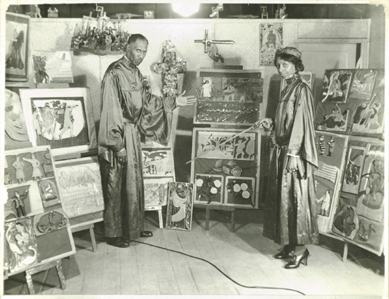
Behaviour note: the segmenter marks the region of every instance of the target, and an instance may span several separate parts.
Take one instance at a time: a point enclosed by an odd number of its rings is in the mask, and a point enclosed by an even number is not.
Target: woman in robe
[[[275,145],[271,153],[270,174],[269,181],[275,183],[269,185],[265,203],[264,235],[285,247],[273,257],[277,259],[290,260],[285,266],[286,269],[298,268],[301,262],[306,265],[309,254],[305,244],[318,244],[318,233],[316,201],[313,171],[318,165],[315,143],[315,133],[313,125],[314,114],[313,109],[313,97],[309,86],[301,80],[298,72],[304,70],[301,58],[301,53],[295,48],[287,47],[277,51],[275,57],[275,65],[282,79],[286,80],[287,85],[282,91],[274,119],[266,118],[258,122],[261,127],[268,130],[273,129]]]

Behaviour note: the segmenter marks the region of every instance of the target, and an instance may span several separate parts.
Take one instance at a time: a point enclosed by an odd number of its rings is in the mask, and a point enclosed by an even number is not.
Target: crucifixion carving
[[[196,40],[193,42],[198,43],[203,43],[204,45],[204,53],[208,53],[212,44],[234,44],[234,41],[232,40],[214,40],[208,39],[208,30],[205,30],[205,32],[204,39],[200,40]]]

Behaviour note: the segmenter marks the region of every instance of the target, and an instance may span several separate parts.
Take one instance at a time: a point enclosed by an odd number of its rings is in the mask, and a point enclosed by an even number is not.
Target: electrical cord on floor
[[[306,295],[300,291],[294,289],[275,287],[255,286],[246,286],[241,284],[230,277],[222,271],[215,265],[207,260],[178,251],[170,249],[155,245],[133,240],[129,242],[134,242],[146,245],[165,250],[173,252],[187,256],[196,259],[203,261],[209,264],[218,270],[223,275],[234,283],[244,288],[261,289],[262,289],[285,290],[286,291],[296,292],[302,295]]]

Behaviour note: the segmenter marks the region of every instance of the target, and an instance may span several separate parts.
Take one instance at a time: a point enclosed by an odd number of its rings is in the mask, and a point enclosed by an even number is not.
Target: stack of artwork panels
[[[260,111],[260,105],[263,99],[263,79],[259,71],[215,70],[200,70],[198,76],[196,94],[198,100],[195,107],[194,124],[210,124],[235,125],[250,125],[254,123],[259,119]]]
[[[75,247],[68,219],[66,215],[62,209],[57,209],[52,211],[39,214],[30,217],[26,217],[6,222],[4,226],[5,243],[4,244],[4,269],[9,275],[13,275],[34,267],[37,265],[66,257],[75,253]]]
[[[341,134],[355,135],[378,136],[382,135],[384,130],[384,73],[382,69],[346,69],[342,70],[326,70],[324,76],[322,93],[315,116],[315,125],[317,130],[324,131],[335,132]]]
[[[153,208],[167,205],[167,183],[175,181],[174,163],[173,154],[170,148],[159,148],[142,148],[143,170],[143,175],[145,195],[145,208]]]
[[[212,204],[219,205],[233,206],[250,209],[258,208],[259,170],[259,157],[260,139],[257,131],[253,130],[240,134],[239,130],[230,129],[222,130],[224,129],[195,128],[193,136],[191,179],[194,183],[195,189],[195,204],[204,205]]]
[[[167,196],[167,203],[166,226],[167,229],[174,229],[179,230],[190,231],[192,227],[193,203],[193,183],[170,182],[168,183]]]
[[[332,233],[343,237],[355,244],[378,255],[382,254],[384,243],[384,233],[385,227],[384,214],[384,210],[387,204],[384,195],[384,184],[385,180],[384,175],[385,166],[384,161],[385,152],[384,147],[384,142],[376,139],[371,139],[359,137],[350,137],[345,166],[342,186],[338,203],[332,226]]]
[[[342,177],[344,168],[346,151],[347,148],[348,136],[331,133],[316,131],[316,144],[318,156],[318,169],[316,169],[314,173],[316,197],[316,203],[318,219],[319,232],[324,233],[330,233],[332,222],[335,211],[335,203],[339,196],[342,181]]]
[[[6,188],[8,197],[6,204],[5,203],[6,216],[5,220],[22,217],[41,212],[43,209],[60,204],[60,196],[55,175],[53,160],[49,146],[36,147],[14,150],[5,152],[4,169],[4,184]]]
[[[20,91],[24,115],[27,124],[28,134],[33,146],[50,145],[54,155],[70,155],[68,154],[87,152],[97,148],[97,141],[95,129],[95,123],[93,115],[93,108],[88,88],[68,88],[66,89],[25,89]]]
[[[277,50],[283,47],[283,23],[264,23],[260,25],[260,66],[274,66],[274,62],[275,54]]]
[[[59,189],[61,196],[62,206],[69,218],[77,217],[83,215],[90,214],[104,210],[104,202],[99,164],[97,158],[87,157],[88,158],[83,158],[60,161],[56,161],[57,178]]]

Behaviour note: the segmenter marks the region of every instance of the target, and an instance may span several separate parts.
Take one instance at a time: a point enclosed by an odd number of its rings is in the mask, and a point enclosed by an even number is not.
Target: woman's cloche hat
[[[299,59],[301,59],[301,52],[295,48],[293,47],[284,47],[286,48],[281,48],[277,50],[276,56],[283,54],[288,54],[297,57]]]

